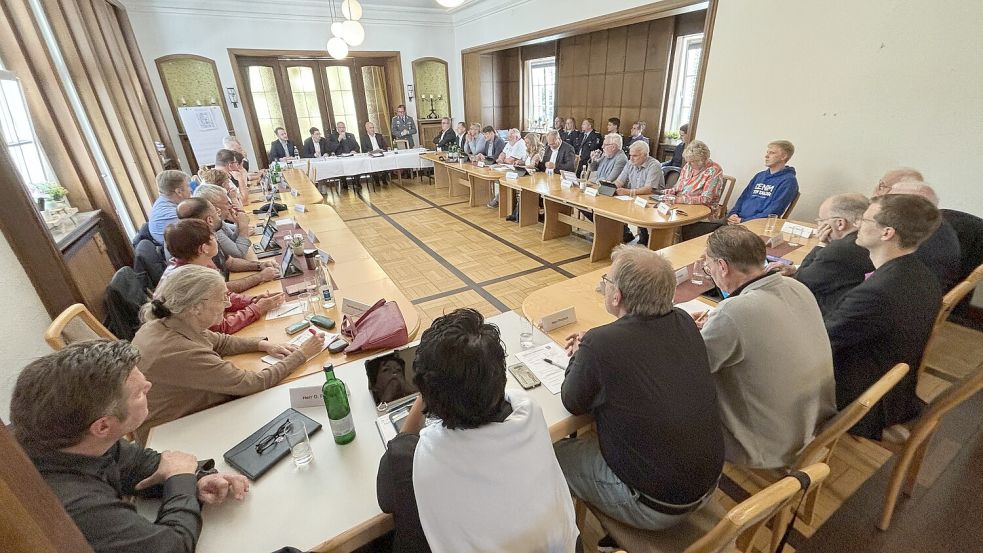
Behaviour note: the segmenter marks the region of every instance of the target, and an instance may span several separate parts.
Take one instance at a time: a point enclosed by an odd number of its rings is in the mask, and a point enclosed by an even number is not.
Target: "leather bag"
[[[345,314],[342,324],[342,335],[349,341],[349,346],[345,349],[345,353],[351,353],[375,349],[391,349],[408,343],[409,339],[406,324],[401,312],[396,302],[381,299],[356,319]]]

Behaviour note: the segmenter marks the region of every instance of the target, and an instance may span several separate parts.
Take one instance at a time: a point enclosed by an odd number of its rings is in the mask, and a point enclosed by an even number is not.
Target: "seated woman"
[[[291,344],[277,344],[261,337],[238,337],[212,332],[207,329],[220,322],[230,302],[224,280],[218,271],[198,265],[185,265],[174,270],[158,286],[151,301],[141,309],[141,318],[145,324],[139,329],[132,342],[141,352],[140,368],[153,386],[147,394],[149,416],[136,432],[138,441],[145,443],[150,428],[238,397],[255,393],[274,386],[309,359],[321,352],[324,344],[324,334],[315,334],[299,347]],[[248,352],[264,352],[280,360],[259,370],[243,370],[222,357]]]
[[[229,174],[225,169],[212,168],[199,171],[199,178],[202,183],[215,185],[221,187],[227,192],[234,211],[243,211],[243,204],[239,188],[233,184]]]
[[[522,390],[506,389],[505,356],[498,327],[485,323],[480,313],[472,309],[460,309],[436,319],[422,336],[414,361],[414,383],[422,393],[404,421],[403,431],[390,441],[378,467],[377,492],[380,509],[395,516],[395,551],[431,551],[430,543],[444,551],[494,552],[507,551],[538,551],[573,552],[578,538],[570,494],[552,448],[549,432],[541,409]],[[424,412],[438,420],[425,426]]]
[[[539,166],[542,160],[543,150],[543,146],[538,133],[530,132],[524,138],[527,154],[523,162],[523,164],[530,173],[536,170],[537,166]],[[518,213],[518,193],[513,193],[513,208],[511,214],[505,218],[508,221],[517,221]]]
[[[675,196],[675,203],[686,204],[701,204],[706,205],[712,209],[717,206],[723,187],[723,174],[721,166],[710,159],[710,149],[701,141],[696,140],[687,145],[683,153],[683,158],[686,162],[682,169],[679,179],[674,187],[661,189],[655,193],[662,195]]]
[[[173,257],[161,278],[162,283],[176,268],[187,265],[196,265],[218,270],[211,259],[218,253],[218,245],[214,234],[210,232],[206,223],[198,219],[184,219],[166,227],[164,236],[167,249]],[[232,334],[254,322],[271,310],[283,304],[285,296],[281,293],[271,293],[254,296],[244,295],[227,290],[230,306],[225,309],[223,320],[208,329],[220,333]]]

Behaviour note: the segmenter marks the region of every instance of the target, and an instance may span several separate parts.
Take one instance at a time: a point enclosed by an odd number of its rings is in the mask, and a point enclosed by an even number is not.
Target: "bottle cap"
[[[323,366],[322,370],[325,371],[334,371],[333,363],[329,362],[326,362]]]

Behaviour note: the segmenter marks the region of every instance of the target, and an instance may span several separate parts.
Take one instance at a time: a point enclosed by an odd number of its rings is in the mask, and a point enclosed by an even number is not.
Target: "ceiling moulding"
[[[455,26],[470,23],[477,20],[494,15],[506,10],[517,8],[535,1],[536,0],[470,0],[460,6],[446,11],[453,16],[453,22]]]
[[[200,0],[124,0],[125,5],[131,13],[159,14],[163,13],[194,16],[214,16],[218,17],[257,20],[300,21],[322,20],[328,23],[332,20],[328,0],[293,0],[289,3],[275,4],[268,1],[248,0],[211,0],[205,3]],[[364,24],[397,26],[404,25],[442,27],[453,27],[453,17],[443,9],[394,6],[364,6],[363,17],[359,20]]]

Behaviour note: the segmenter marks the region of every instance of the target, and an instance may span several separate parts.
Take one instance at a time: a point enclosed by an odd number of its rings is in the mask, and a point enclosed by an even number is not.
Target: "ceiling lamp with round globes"
[[[347,57],[349,52],[348,44],[341,38],[337,37],[332,37],[327,43],[327,52],[335,59],[343,59]]]
[[[342,38],[344,30],[343,24],[341,21],[332,23],[330,28],[332,36],[335,37]]]
[[[436,0],[439,5],[449,8],[453,8],[461,5],[464,0]]]
[[[359,46],[364,42],[365,36],[364,27],[357,21],[348,20],[342,23],[342,38],[351,46]]]
[[[350,20],[357,21],[362,17],[362,8],[358,0],[343,0],[341,4],[341,11],[345,18]]]

